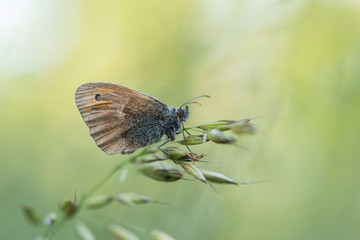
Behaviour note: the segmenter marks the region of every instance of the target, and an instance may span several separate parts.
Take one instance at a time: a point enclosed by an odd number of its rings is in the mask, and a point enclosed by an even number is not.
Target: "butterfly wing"
[[[90,131],[90,134],[95,141],[98,147],[108,154],[114,154],[119,153],[126,154],[131,153],[138,149],[156,142],[160,140],[163,134],[162,129],[163,125],[170,114],[167,106],[159,100],[147,95],[120,85],[109,83],[87,83],[80,86],[76,92],[76,103],[79,110]]]

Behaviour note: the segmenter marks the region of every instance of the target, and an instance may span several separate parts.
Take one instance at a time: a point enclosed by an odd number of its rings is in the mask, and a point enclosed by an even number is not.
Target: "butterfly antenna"
[[[191,102],[194,100],[200,98],[206,97],[210,98],[210,96],[208,95],[203,95],[196,97],[189,100],[180,106],[181,109],[184,105],[192,103],[198,103],[196,102]]]
[[[199,105],[200,107],[201,105],[199,102],[195,101],[194,102],[190,102],[186,103],[187,105],[190,104],[194,104],[194,103]]]

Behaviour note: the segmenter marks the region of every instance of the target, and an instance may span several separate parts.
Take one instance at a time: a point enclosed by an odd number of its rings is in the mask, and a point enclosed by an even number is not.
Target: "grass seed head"
[[[220,173],[205,170],[201,170],[201,171],[204,176],[209,182],[218,183],[229,184],[233,184],[237,185],[239,184],[235,181],[224,175]]]
[[[62,212],[63,212],[66,217],[70,217],[74,216],[77,210],[77,208],[76,204],[72,201],[68,199],[65,199],[59,203],[59,207]]]
[[[139,169],[140,173],[148,177],[158,181],[169,182],[177,181],[178,180],[183,178],[183,174],[176,168],[166,166],[166,168],[157,166],[151,164],[147,164]]]
[[[150,163],[152,162],[166,160],[167,158],[158,154],[145,154],[140,156],[135,159],[135,163],[141,164],[146,163]]]
[[[231,128],[228,126],[236,121],[226,120],[217,120],[215,121],[207,122],[198,126],[200,129],[204,130],[208,130],[217,129],[223,131],[229,130]]]
[[[173,160],[182,161],[197,161],[205,156],[203,154],[199,155],[187,152],[187,151],[180,149],[176,147],[169,147],[164,149],[164,150]],[[165,154],[164,154],[165,156],[167,155]]]
[[[78,235],[82,238],[80,239],[87,240],[95,240],[95,236],[94,235],[90,230],[84,223],[80,222],[78,222],[76,226],[76,228]]]
[[[231,144],[236,142],[236,139],[233,137],[225,134],[219,130],[218,129],[214,129],[210,131],[207,134],[208,139],[216,143],[227,144]]]
[[[111,224],[108,228],[109,233],[114,237],[119,240],[139,240],[139,238],[131,232],[124,228],[116,224]]]
[[[86,205],[88,208],[93,209],[104,207],[104,206],[108,205],[113,202],[114,198],[113,196],[101,195],[93,197],[90,199],[89,199]]]
[[[150,232],[150,237],[154,240],[175,240],[174,238],[163,232],[158,230],[154,230]]]
[[[191,162],[197,161],[205,156],[201,154],[199,155],[191,153],[176,147],[168,147],[163,150],[174,160],[183,161],[193,161]],[[165,156],[167,155],[165,154],[164,154]]]
[[[257,132],[257,128],[254,127],[253,124],[252,124],[248,122],[240,121],[239,122],[232,124],[230,127],[232,131],[233,132],[237,134],[255,134]]]
[[[185,141],[184,138],[178,141],[177,142],[183,145],[197,145],[202,144],[210,140],[206,139],[208,138],[204,138],[204,135],[190,135],[185,137]]]
[[[55,212],[52,212],[48,214],[45,217],[43,223],[44,221],[44,225],[49,227],[53,225],[57,219],[58,216],[57,215]]]
[[[206,179],[200,170],[192,164],[191,164],[187,162],[181,162],[180,165],[187,173],[193,176],[197,179],[204,183],[208,184],[207,180]]]
[[[142,195],[134,193],[121,193],[123,194],[119,194],[114,198],[120,203],[129,206],[134,205],[138,205],[152,202],[152,201],[149,197]]]
[[[187,157],[189,153],[186,151],[176,147],[168,147],[164,149],[163,149],[168,155],[172,157],[172,159],[177,160],[181,160],[189,158]],[[168,157],[165,153],[164,155],[167,157]]]
[[[40,221],[40,218],[36,212],[33,208],[27,205],[23,205],[22,208],[24,214],[26,218],[31,224],[35,225],[39,225]]]

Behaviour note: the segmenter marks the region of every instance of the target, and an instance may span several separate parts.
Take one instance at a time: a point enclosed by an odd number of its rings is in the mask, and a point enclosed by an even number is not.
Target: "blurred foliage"
[[[46,4],[41,1],[34,0],[30,3],[7,1],[0,2],[0,107],[2,111],[0,129],[0,194],[0,239],[27,239],[38,234],[23,218],[21,207],[24,203],[34,206],[42,216],[54,209],[59,200],[81,195],[90,183],[102,176],[124,156],[106,156],[93,142],[74,102],[74,92],[80,84],[93,81],[114,82],[150,94],[172,106],[179,106],[188,99],[204,94],[211,94],[211,99],[202,99],[203,107],[191,106],[190,126],[217,119],[240,119],[262,115],[256,122],[264,131],[256,137],[248,136],[241,139],[243,149],[210,145],[191,147],[195,151],[209,152],[207,159],[212,163],[200,165],[205,168],[222,172],[236,181],[265,180],[269,182],[238,188],[223,186],[217,188],[227,201],[220,200],[211,189],[200,183],[182,181],[167,183],[152,181],[132,171],[124,183],[118,183],[115,178],[98,193],[137,192],[175,206],[149,205],[127,208],[117,205],[111,206],[98,216],[88,212],[80,217],[99,240],[111,238],[104,230],[110,223],[115,222],[142,236],[154,229],[160,229],[179,239],[359,239],[360,193],[357,187],[360,126],[358,122],[360,115],[360,5],[358,1],[291,0],[199,1],[52,1]],[[77,239],[75,226],[69,224],[63,230],[61,239]]]

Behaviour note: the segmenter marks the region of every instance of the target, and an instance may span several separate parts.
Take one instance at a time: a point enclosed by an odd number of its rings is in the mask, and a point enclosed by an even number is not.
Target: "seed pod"
[[[86,207],[93,209],[102,207],[108,205],[113,202],[114,198],[113,196],[99,195],[100,196],[93,197],[89,200],[88,201],[86,205],[88,206]]]
[[[154,230],[150,232],[150,237],[154,240],[175,240],[174,238],[163,232],[158,230]]]
[[[78,235],[82,238],[80,239],[87,240],[95,240],[95,238],[93,234],[90,230],[84,223],[80,222],[78,222],[76,226],[76,228]]]
[[[236,142],[236,139],[233,137],[225,134],[219,130],[218,129],[214,129],[207,133],[207,138],[216,143],[229,144]]]
[[[77,207],[73,201],[66,199],[59,203],[59,206],[60,210],[64,213],[66,217],[70,217],[74,215],[76,213],[77,209]]]
[[[257,132],[257,128],[256,128],[251,124],[247,122],[240,122],[242,121],[235,123],[230,126],[232,127],[230,127],[233,132],[237,134],[255,134]]]
[[[133,205],[138,205],[152,202],[152,201],[149,197],[142,195],[134,193],[121,193],[123,194],[118,194],[115,198],[115,200],[122,204],[130,206]]]
[[[24,214],[27,219],[31,224],[35,225],[39,225],[40,221],[40,218],[33,208],[29,206],[25,205],[23,205],[22,208]]]
[[[139,169],[142,174],[153,179],[158,181],[169,182],[177,181],[183,177],[183,174],[177,169],[170,166],[167,166],[164,168],[148,164],[143,167]]]
[[[56,213],[52,212],[47,215],[45,217],[43,223],[44,221],[44,225],[49,227],[53,225],[55,222],[57,218],[58,217]]]
[[[225,120],[215,120],[217,121],[213,121],[205,123],[199,126],[200,129],[204,130],[208,130],[217,129],[221,131],[229,130],[230,129],[229,125],[237,121]]]
[[[169,147],[164,149],[164,150],[167,154],[164,154],[165,156],[168,154],[169,156],[166,157],[171,157],[173,160],[190,161],[197,161],[202,158],[203,158],[204,155],[199,155],[191,153],[175,147]]]
[[[166,156],[166,153],[165,156],[167,157],[171,156],[170,157],[175,160],[179,160],[186,159],[189,153],[188,152],[178,148],[174,147],[168,147],[164,149],[163,150],[170,156]]]
[[[220,173],[205,170],[201,170],[202,173],[206,179],[210,182],[217,183],[232,184],[239,185],[238,183],[231,179]]]
[[[135,163],[141,164],[146,163],[154,162],[157,161],[161,161],[167,159],[166,157],[165,159],[165,157],[158,154],[145,154],[140,156],[135,159]]]
[[[197,179],[207,184],[208,184],[207,180],[206,179],[200,170],[193,165],[187,162],[181,162],[180,165],[187,173],[193,176]]]
[[[177,142],[183,145],[195,145],[202,144],[208,141],[210,141],[205,137],[203,136],[205,135],[190,135],[185,137],[185,141],[184,138],[178,141]]]
[[[139,238],[131,232],[120,226],[116,224],[111,224],[108,228],[108,230],[111,235],[117,239],[122,240],[139,240]]]

